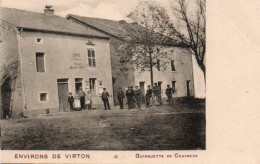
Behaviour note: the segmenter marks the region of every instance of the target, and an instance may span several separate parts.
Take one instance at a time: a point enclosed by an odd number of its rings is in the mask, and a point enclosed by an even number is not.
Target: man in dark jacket
[[[102,97],[102,99],[104,103],[104,107],[105,109],[104,110],[108,109],[111,110],[109,103],[109,99],[107,98],[109,98],[109,94],[106,90],[106,88],[103,88]]]
[[[70,91],[68,98],[68,102],[70,105],[70,109],[71,111],[75,108],[73,108],[74,98],[72,95],[72,93]]]
[[[126,92],[127,101],[128,105],[128,109],[132,109],[133,107],[133,99],[134,95],[133,91],[131,87],[128,87],[128,90]]]
[[[141,92],[139,88],[138,87],[137,85],[135,88],[134,95],[138,109],[142,110],[141,109]]]
[[[85,108],[85,98],[86,94],[82,89],[82,87],[80,87],[79,90],[78,95],[79,93],[80,99],[81,109],[84,110]]]
[[[117,98],[119,102],[120,106],[120,109],[124,109],[123,104],[124,106],[123,102],[124,104],[124,100],[125,96],[124,93],[120,87],[119,90],[117,94]]]
[[[152,88],[151,90],[150,85],[148,85],[148,88],[146,92],[146,107],[148,108],[150,105],[150,100],[152,96]]]
[[[168,98],[169,105],[172,106],[173,106],[173,103],[172,94],[174,94],[174,89],[169,86],[171,85],[167,85],[167,87],[166,92],[165,92]]]
[[[154,85],[153,91],[156,99],[160,106],[161,104],[162,106],[161,93],[161,89],[157,84],[156,82]]]

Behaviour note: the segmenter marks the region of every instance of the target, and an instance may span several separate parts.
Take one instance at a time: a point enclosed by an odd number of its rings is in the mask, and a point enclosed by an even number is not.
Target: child
[[[90,91],[88,91],[86,97],[86,105],[88,110],[91,110],[92,103],[92,99]]]
[[[70,110],[73,111],[74,110],[73,106],[74,100],[74,96],[73,98],[71,91],[69,94],[68,101],[70,105]]]

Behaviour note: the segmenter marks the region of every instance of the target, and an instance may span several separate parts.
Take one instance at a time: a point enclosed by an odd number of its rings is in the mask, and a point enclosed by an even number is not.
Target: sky
[[[44,9],[45,5],[52,5],[55,11],[55,15],[58,15],[64,17],[69,14],[73,14],[77,15],[93,17],[103,18],[115,20],[119,20],[126,19],[126,17],[140,2],[145,1],[150,1],[148,0],[0,0],[0,6],[4,7],[13,8],[42,13]],[[154,1],[167,6],[168,0],[154,0]]]

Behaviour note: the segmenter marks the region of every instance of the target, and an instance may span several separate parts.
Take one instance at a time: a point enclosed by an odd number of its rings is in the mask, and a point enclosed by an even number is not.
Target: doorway
[[[59,111],[66,111],[64,110],[69,109],[69,105],[67,101],[69,92],[68,89],[68,79],[58,79],[57,81],[58,89],[59,105]]]
[[[81,78],[75,78],[75,90],[77,94],[79,90],[81,87],[83,91],[82,83],[83,79]]]
[[[10,108],[11,100],[11,96],[12,92],[11,87],[11,81],[10,77],[7,77],[1,86],[1,101],[0,103],[2,103],[2,109],[0,109],[1,111],[1,118],[5,118],[5,119],[10,117],[12,113],[11,112]]]
[[[145,103],[145,87],[144,89],[145,82],[139,82],[141,94],[141,102],[144,103]]]
[[[187,97],[190,97],[190,80],[188,80],[186,81],[187,89]]]

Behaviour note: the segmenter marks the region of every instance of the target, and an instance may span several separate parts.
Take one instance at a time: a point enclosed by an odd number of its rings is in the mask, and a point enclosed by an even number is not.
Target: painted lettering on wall
[[[83,69],[84,67],[81,61],[81,58],[79,53],[73,53],[72,58],[73,56],[73,63],[70,67],[70,69]]]

